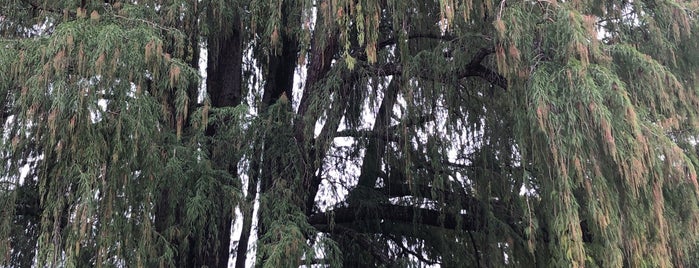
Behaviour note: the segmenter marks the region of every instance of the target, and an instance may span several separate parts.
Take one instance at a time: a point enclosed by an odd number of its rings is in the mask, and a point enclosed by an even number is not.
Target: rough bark
[[[230,35],[225,35],[219,39],[215,38],[210,39],[209,55],[207,73],[207,90],[210,96],[212,106],[217,108],[226,107],[233,107],[239,105],[242,99],[242,60],[243,56],[241,22],[237,15],[232,22],[232,31]],[[216,219],[218,228],[218,237],[214,238],[220,241],[214,253],[205,260],[204,264],[210,267],[227,267],[230,254],[230,240],[233,215],[233,207],[223,206],[220,217]],[[217,156],[213,154],[213,159],[220,168],[227,170],[233,177],[237,177],[237,161],[217,161]],[[243,216],[245,221],[249,221],[253,212],[243,208]],[[216,135],[217,126],[209,126],[206,133],[210,136]],[[247,252],[247,240],[239,244],[238,252]],[[231,181],[224,181],[223,184],[230,185]]]

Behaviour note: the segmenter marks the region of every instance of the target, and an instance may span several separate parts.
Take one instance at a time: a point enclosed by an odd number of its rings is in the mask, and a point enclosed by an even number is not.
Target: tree
[[[256,267],[297,267],[304,264],[356,267],[386,266],[567,267],[690,267],[698,264],[699,190],[696,171],[697,159],[699,40],[696,1],[405,1],[395,0],[279,1],[162,0],[130,1],[62,1],[12,0],[0,7],[0,97],[3,136],[0,143],[2,162],[0,261],[6,266],[226,267],[231,257],[240,268],[253,253]],[[240,224],[235,236],[231,239],[234,221]]]

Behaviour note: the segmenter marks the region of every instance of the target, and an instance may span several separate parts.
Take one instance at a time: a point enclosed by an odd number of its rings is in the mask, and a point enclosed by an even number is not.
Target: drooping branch
[[[401,139],[396,135],[378,135],[374,131],[368,130],[363,130],[345,129],[336,133],[335,137],[344,137],[361,138],[368,137],[374,139],[380,138],[386,141],[397,142]]]
[[[347,228],[343,226],[335,226],[334,233],[339,234],[350,237],[360,245],[364,248],[369,249],[370,254],[377,260],[384,264],[392,264],[392,259],[386,253],[375,245],[372,240],[368,238],[365,234],[358,232],[350,228]]]
[[[416,39],[428,39],[444,41],[448,42],[455,40],[455,37],[451,35],[446,35],[438,33],[430,32],[425,33],[410,33],[406,38],[407,40]],[[376,49],[379,50],[387,48],[388,46],[395,45],[399,39],[395,37],[390,37],[380,41],[376,45]],[[363,61],[367,60],[365,45],[360,49],[355,50],[351,55]]]
[[[392,241],[404,252],[416,258],[422,262],[431,265],[436,265],[440,264],[441,266],[441,263],[433,260],[430,260],[426,258],[421,254],[412,249],[409,248],[404,245],[402,241],[401,241],[396,237],[391,235],[389,238]]]
[[[481,231],[484,227],[484,223],[478,220],[482,218],[478,215],[483,211],[480,208],[460,214],[447,213],[429,209],[410,206],[387,204],[382,204],[368,209],[357,206],[342,207],[336,208],[326,212],[317,213],[312,215],[308,218],[308,222],[321,232],[332,232],[334,227],[339,225],[352,226],[362,222],[368,222],[379,223],[386,222],[410,224],[418,223],[424,225],[454,230],[464,230]],[[480,207],[476,203],[473,207]]]
[[[455,39],[454,36],[450,35],[445,35],[438,33],[431,32],[429,33],[412,33],[407,36],[407,40],[421,38],[438,40],[445,41],[452,41]],[[383,48],[392,45],[396,44],[396,43],[398,39],[394,37],[378,42],[377,47],[378,48]]]
[[[465,66],[461,71],[455,71],[452,75],[455,77],[460,79],[470,77],[478,77],[483,79],[491,84],[499,87],[505,90],[508,88],[507,79],[503,76],[495,71],[488,68],[483,65],[482,62],[486,57],[494,52],[491,48],[481,48]],[[397,63],[389,63],[376,66],[371,66],[375,74],[384,75],[396,75],[403,74],[404,70],[402,65]],[[425,72],[418,72],[416,75],[421,78],[431,80],[435,77],[430,77],[425,70]]]
[[[62,14],[64,13],[60,10],[48,7],[47,7],[44,5],[37,4],[30,0],[23,0],[21,1],[29,5],[34,9],[46,11],[58,14]],[[75,14],[71,14],[72,16],[73,18]]]
[[[412,120],[406,120],[396,125],[391,126],[382,131],[384,135],[378,135],[376,131],[372,130],[364,129],[348,129],[342,130],[337,132],[334,137],[370,138],[375,139],[380,138],[387,142],[399,142],[404,139],[398,134],[400,129],[422,125],[426,123],[435,119],[434,115],[424,115]]]
[[[395,178],[387,179],[388,183],[382,187],[374,189],[389,198],[402,197],[414,197],[437,201],[433,193],[440,197],[440,201],[448,205],[462,207],[460,208],[479,213],[484,210],[487,205],[496,217],[502,220],[511,226],[515,226],[522,216],[508,208],[508,204],[498,200],[492,200],[487,204],[468,194],[461,189],[456,185],[449,187],[452,189],[441,189],[422,184],[415,184],[409,185],[399,181],[405,181],[405,178]]]

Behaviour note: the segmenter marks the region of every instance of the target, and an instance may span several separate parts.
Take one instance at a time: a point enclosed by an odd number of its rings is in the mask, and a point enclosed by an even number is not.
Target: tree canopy
[[[507,267],[692,267],[699,264],[699,186],[697,182],[699,118],[699,2],[674,0],[568,0],[483,1],[479,0],[258,0],[254,1],[220,0],[9,0],[0,5],[0,172],[0,263],[5,267],[227,267],[229,262],[236,267],[298,267],[304,265],[360,267]]]

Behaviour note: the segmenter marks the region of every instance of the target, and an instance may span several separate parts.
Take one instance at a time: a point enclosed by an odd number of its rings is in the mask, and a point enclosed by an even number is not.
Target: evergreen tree
[[[288,0],[244,1],[201,0],[89,1],[5,0],[0,7],[0,159],[0,264],[11,267],[225,267],[232,258],[236,267],[244,267],[249,256],[258,267],[296,267],[306,264],[354,267],[472,266],[477,267],[692,267],[699,264],[699,186],[697,182],[699,109],[698,1],[653,1],[543,0],[521,1]]]

